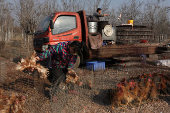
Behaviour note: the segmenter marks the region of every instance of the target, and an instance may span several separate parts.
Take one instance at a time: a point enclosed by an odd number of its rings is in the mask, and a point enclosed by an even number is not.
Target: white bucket
[[[96,22],[88,22],[88,29],[89,33],[97,33],[98,29],[98,23]]]

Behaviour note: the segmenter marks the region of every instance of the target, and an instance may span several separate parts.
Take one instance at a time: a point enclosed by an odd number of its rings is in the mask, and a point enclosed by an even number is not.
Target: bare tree
[[[105,13],[109,11],[109,5],[110,7],[111,0],[103,0],[105,1],[99,0],[86,0],[86,12],[91,15],[93,15],[94,12],[96,12],[97,8],[101,7],[99,8],[101,8],[103,13]]]
[[[165,1],[163,0],[151,0],[153,1],[148,1],[145,5],[145,9],[143,19],[143,24],[148,26],[151,27],[152,30],[154,30],[155,38],[156,40],[160,35],[162,36],[166,36],[169,32],[169,28],[168,26],[170,22],[170,19],[168,15],[169,11],[169,7],[165,7],[161,6],[161,3]]]
[[[27,35],[27,33],[28,29],[31,33],[34,32],[37,27],[37,25],[40,19],[42,13],[41,10],[42,12],[42,7],[43,3],[39,0],[38,1],[32,0],[18,0],[17,2],[16,0],[13,8],[15,9],[13,11],[15,15],[16,20],[21,27],[22,31],[23,31],[25,32],[21,34],[24,35],[25,42],[27,43],[27,51],[29,51],[29,47],[30,43],[29,41],[29,36],[30,38],[32,37]]]
[[[36,1],[36,2],[33,0],[18,0],[20,1],[16,2],[15,3],[14,9],[15,7],[14,13],[16,17],[17,21],[20,25],[26,34],[28,28],[29,26],[29,30],[32,32],[34,32],[37,25],[38,19],[39,21],[39,16],[41,15],[41,11],[40,8],[41,4],[40,1]]]
[[[84,10],[85,9],[85,5],[83,4],[85,4],[85,0],[61,0],[61,5],[62,3],[61,8],[61,10],[64,11],[71,11],[76,12],[80,10]]]
[[[42,7],[38,8],[42,10],[41,11],[42,16],[46,16],[48,14],[55,13],[53,12],[61,11],[61,8],[59,4],[58,5],[59,0],[45,0],[43,3]]]
[[[109,22],[112,26],[116,26],[118,23],[118,19],[117,21],[118,15],[117,16],[114,8],[112,8],[109,12],[109,16],[110,14],[109,18]]]
[[[161,14],[160,16],[161,13],[166,14],[168,13],[168,9],[167,11],[166,7],[162,7],[160,6],[161,2],[165,1],[163,0],[155,0],[157,1],[153,0],[152,1],[148,1],[145,5],[144,18],[144,24],[146,24],[152,28],[153,30],[158,19],[159,17],[160,19]]]
[[[9,36],[12,31],[13,33],[14,20],[11,15],[10,9],[11,5],[11,4],[4,0],[0,0],[0,37],[2,41],[6,41],[9,40],[10,36]]]
[[[151,27],[151,29],[154,29],[154,27],[156,20],[158,16],[158,12],[160,11],[160,5],[161,1],[159,0],[154,1],[152,0],[153,1],[149,1],[145,4],[144,19],[144,24],[145,24]]]
[[[158,28],[154,30],[157,30],[155,32],[159,33],[160,34],[165,34],[169,32],[168,26],[170,21],[169,22],[170,17],[169,19],[167,9],[165,6],[164,8],[160,8],[162,9],[158,12],[158,18],[156,19],[155,28]]]
[[[140,19],[142,15],[142,9],[141,11],[143,3],[144,2],[140,2],[139,0],[129,0],[125,2],[121,4],[121,5],[118,9],[118,14],[120,13],[122,14],[122,18],[121,19],[122,23],[126,23],[126,21],[131,19],[134,20],[134,24],[138,24],[140,23]]]

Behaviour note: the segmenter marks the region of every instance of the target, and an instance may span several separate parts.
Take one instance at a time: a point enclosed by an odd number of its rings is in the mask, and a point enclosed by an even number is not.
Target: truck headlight
[[[42,51],[46,51],[48,49],[48,45],[43,45],[42,47]]]

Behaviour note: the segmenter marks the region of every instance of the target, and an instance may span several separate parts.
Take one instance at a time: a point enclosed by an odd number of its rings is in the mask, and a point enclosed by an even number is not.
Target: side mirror
[[[54,29],[54,25],[53,20],[50,20],[50,28],[53,29]]]

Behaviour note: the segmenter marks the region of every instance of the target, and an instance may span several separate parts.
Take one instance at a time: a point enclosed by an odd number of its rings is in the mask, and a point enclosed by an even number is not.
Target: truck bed
[[[147,43],[149,44],[143,43],[145,44],[135,44],[119,45],[115,44],[111,45],[104,45],[99,49],[90,50],[91,58],[91,59],[96,58],[94,59],[110,58],[124,56],[138,56],[142,54],[158,54],[163,52],[166,51],[166,47],[161,46],[164,44],[151,44]]]

